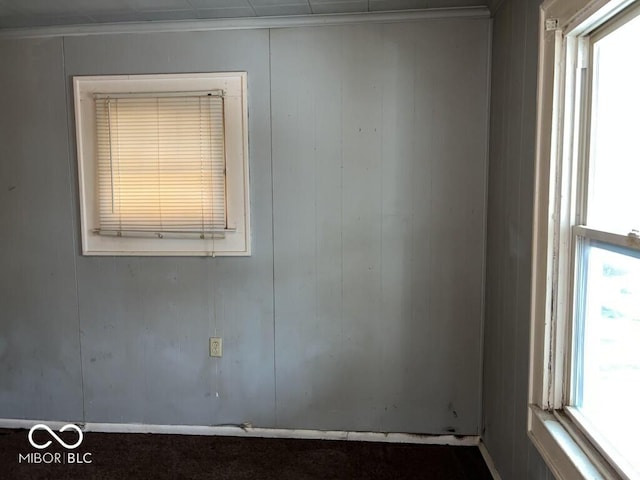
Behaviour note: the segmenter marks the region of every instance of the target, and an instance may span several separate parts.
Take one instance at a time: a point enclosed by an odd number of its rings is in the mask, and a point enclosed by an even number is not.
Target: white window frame
[[[251,252],[248,154],[247,72],[217,72],[213,73],[134,75],[78,76],[73,78],[74,90],[82,247],[82,255],[186,256],[249,256]],[[95,94],[190,92],[200,92],[221,89],[224,93],[224,114],[226,170],[226,200],[227,230],[210,238],[175,238],[112,236],[95,234],[99,217],[97,197]]]
[[[575,172],[582,167],[578,160],[578,144],[585,137],[577,128],[573,118],[580,93],[576,91],[576,71],[581,61],[579,43],[588,40],[587,34],[632,4],[635,0],[547,0],[541,5],[540,20],[536,153],[536,171],[532,271],[531,338],[528,431],[530,438],[557,479],[615,479],[626,478],[615,462],[595,446],[601,439],[595,439],[579,425],[585,419],[577,419],[575,411],[566,412],[568,388],[571,371],[571,333],[573,301],[573,229],[578,191]]]

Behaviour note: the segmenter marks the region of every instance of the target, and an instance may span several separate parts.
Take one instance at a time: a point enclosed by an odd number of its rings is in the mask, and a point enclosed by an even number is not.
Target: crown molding
[[[442,8],[385,12],[346,13],[342,14],[321,14],[275,17],[255,17],[226,19],[132,22],[101,24],[96,24],[0,29],[0,39],[23,38],[39,38],[115,34],[230,30],[239,30],[336,25],[372,23],[392,23],[459,18],[469,18],[486,19],[491,16],[488,7],[478,7]]]

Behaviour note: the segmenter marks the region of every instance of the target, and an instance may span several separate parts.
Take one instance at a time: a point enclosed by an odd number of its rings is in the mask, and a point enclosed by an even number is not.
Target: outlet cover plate
[[[222,357],[222,338],[220,337],[210,337],[209,350],[209,355],[212,357]]]

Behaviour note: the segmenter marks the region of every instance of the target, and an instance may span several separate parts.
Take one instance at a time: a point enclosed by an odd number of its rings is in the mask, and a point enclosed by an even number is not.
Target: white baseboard
[[[484,443],[480,440],[478,447],[487,466],[494,480],[502,480],[496,468],[492,458],[489,453]]]
[[[86,432],[119,433],[138,433],[219,436],[306,439],[335,440],[436,445],[467,446],[477,446],[481,443],[479,436],[432,435],[401,433],[362,432],[348,431],[326,431],[316,430],[260,428],[232,426],[161,425],[126,423],[62,422],[58,421],[11,419],[0,419],[0,428],[19,429],[29,429],[39,423],[45,424],[54,429],[58,429],[68,423],[75,423]]]

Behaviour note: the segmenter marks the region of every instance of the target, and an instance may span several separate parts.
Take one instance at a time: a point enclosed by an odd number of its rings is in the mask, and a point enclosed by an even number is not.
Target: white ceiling
[[[280,16],[337,13],[405,10],[412,9],[476,6],[487,4],[487,0],[0,0],[0,28],[8,28],[122,22],[157,21],[268,16]]]

